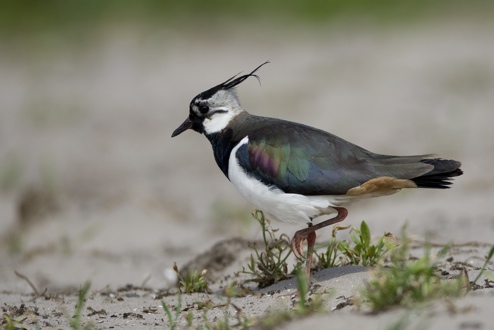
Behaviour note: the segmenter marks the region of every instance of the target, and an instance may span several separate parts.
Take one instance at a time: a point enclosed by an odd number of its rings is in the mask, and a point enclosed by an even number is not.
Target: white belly
[[[258,180],[247,175],[245,171],[241,168],[235,156],[238,149],[243,145],[248,143],[248,137],[245,137],[232,151],[230,155],[228,175],[230,180],[242,196],[253,204],[258,209],[262,210],[268,218],[288,223],[299,224],[304,224],[319,216],[337,212],[332,208],[349,202],[353,198],[349,196],[307,196],[291,193],[286,193],[275,187],[268,187]]]

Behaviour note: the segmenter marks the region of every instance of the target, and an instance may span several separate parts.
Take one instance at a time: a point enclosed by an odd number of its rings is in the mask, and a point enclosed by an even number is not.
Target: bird
[[[283,222],[308,226],[303,229],[296,231],[290,243],[294,255],[301,260],[306,260],[306,277],[309,282],[317,230],[343,221],[348,215],[347,205],[362,199],[393,194],[405,188],[427,188],[446,189],[450,187],[452,178],[462,175],[461,162],[430,155],[397,156],[374,153],[323,130],[302,124],[280,119],[254,115],[241,108],[235,87],[250,77],[255,77],[260,83],[260,77],[255,73],[269,61],[263,63],[248,74],[234,76],[194,97],[189,106],[189,115],[181,125],[173,131],[172,138],[190,129],[204,135],[210,141],[216,164],[241,195],[269,218]],[[303,244],[307,240],[307,255],[303,255]],[[313,223],[323,217],[336,214],[328,219]]]

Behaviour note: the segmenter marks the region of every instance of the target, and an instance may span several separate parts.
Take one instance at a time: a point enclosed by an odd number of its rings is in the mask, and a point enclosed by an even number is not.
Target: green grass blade
[[[472,283],[474,286],[478,280],[481,276],[485,270],[488,263],[493,256],[494,254],[494,246],[492,246],[487,256],[483,266],[482,267],[479,273]]]
[[[161,300],[161,303],[164,310],[167,316],[169,324],[170,329],[173,330],[175,329],[175,325],[173,321],[173,318],[170,310],[167,306],[163,300]]]

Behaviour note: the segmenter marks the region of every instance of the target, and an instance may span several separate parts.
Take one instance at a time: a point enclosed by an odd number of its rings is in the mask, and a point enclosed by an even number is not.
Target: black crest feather
[[[244,81],[251,76],[256,78],[260,83],[260,77],[254,73],[266,64],[270,63],[268,60],[257,67],[251,72],[247,74],[237,77],[240,74],[237,74],[218,85],[209,89],[209,90],[205,91],[197,96],[201,98],[206,99],[210,97],[220,90],[227,90],[232,88],[238,85]]]

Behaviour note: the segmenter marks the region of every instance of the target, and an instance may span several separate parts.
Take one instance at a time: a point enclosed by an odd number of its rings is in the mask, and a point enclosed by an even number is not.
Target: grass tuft
[[[344,258],[341,254],[338,248],[340,242],[333,237],[329,242],[323,243],[327,246],[325,251],[318,252],[317,250],[314,250],[314,256],[315,264],[314,268],[318,270],[327,268],[331,268],[339,266],[342,264],[342,259]]]
[[[436,269],[436,265],[430,251],[430,245],[426,243],[424,256],[415,260],[410,260],[409,256],[410,246],[410,239],[406,234],[405,226],[402,231],[402,235],[401,244],[391,252],[391,264],[388,266],[379,265],[376,269],[371,271],[371,278],[366,287],[362,292],[364,299],[373,311],[380,311],[388,309],[394,306],[402,306],[411,307],[420,303],[437,298],[462,296],[468,292],[468,281],[467,277],[463,276],[453,280],[443,280],[434,274]],[[449,247],[447,245],[434,257],[439,258],[444,257]]]
[[[278,237],[275,233],[279,230],[271,227],[270,222],[264,215],[263,211],[257,210],[251,214],[260,223],[263,237],[262,248],[258,249],[256,241],[251,246],[254,250],[254,255],[251,254],[250,261],[246,267],[242,267],[241,272],[254,277],[246,282],[254,282],[258,283],[259,288],[263,288],[283,280],[288,279],[292,276],[288,272],[288,266],[286,261],[291,253],[290,239],[286,234],[282,234]]]
[[[315,259],[315,268],[320,269],[350,264],[368,266],[372,266],[378,263],[390,250],[396,246],[394,242],[394,237],[388,233],[378,239],[377,244],[372,244],[370,228],[363,220],[359,228],[351,228],[351,242],[335,240],[336,232],[350,228],[350,226],[335,226],[333,230],[333,238],[329,242],[325,251],[321,252],[314,251]],[[271,227],[269,219],[266,219],[262,211],[256,210],[252,215],[260,224],[263,237],[262,243],[262,247],[259,249],[256,242],[251,245],[254,251],[247,266],[242,267],[242,272],[253,277],[245,282],[256,282],[261,289],[283,280],[291,278],[297,270],[298,266],[296,266],[293,272],[289,273],[286,261],[292,251],[289,237],[285,234],[277,235],[278,230]]]
[[[346,258],[348,264],[367,266],[372,266],[380,262],[387,253],[396,246],[393,240],[393,236],[388,233],[378,239],[377,244],[371,244],[371,233],[369,228],[365,221],[361,221],[360,229],[354,227],[352,230],[351,239],[354,245],[352,246],[348,241],[342,241],[338,243],[338,248]]]
[[[349,229],[351,226],[335,226],[333,230],[332,239],[327,243],[326,251],[320,252],[314,251],[315,257],[315,269],[321,269],[328,268],[352,264],[352,265],[373,266],[382,261],[388,252],[392,249],[396,247],[394,235],[387,233],[378,239],[376,244],[372,244],[371,233],[369,228],[365,221],[361,221],[360,228],[351,228],[351,241],[338,241],[335,237],[338,231]]]
[[[196,269],[192,273],[188,270],[184,279],[181,275],[175,262],[173,268],[177,275],[179,280],[179,288],[180,292],[188,294],[193,293],[210,293],[212,292],[209,287],[207,278],[206,277],[207,271],[205,268],[200,274]]]

